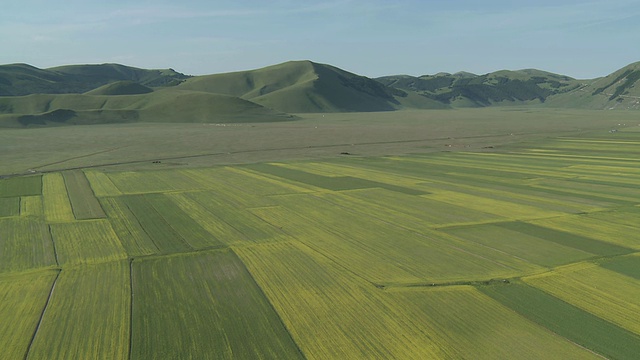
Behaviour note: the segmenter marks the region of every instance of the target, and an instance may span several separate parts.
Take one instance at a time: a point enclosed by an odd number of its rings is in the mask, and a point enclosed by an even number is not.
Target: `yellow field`
[[[470,287],[452,287],[423,290],[405,290],[381,291],[351,275],[331,261],[315,253],[304,245],[282,242],[244,247],[236,250],[276,308],[296,342],[309,359],[357,359],[380,358],[420,359],[472,358],[476,359],[521,358],[523,354],[533,359],[579,359],[598,358],[591,353],[526,320]]]
[[[93,264],[98,263],[117,260],[126,258],[126,253],[119,240],[108,221],[104,220],[93,220],[86,221],[51,225],[51,231],[55,245],[57,250],[58,260],[61,265]]]
[[[293,243],[279,242],[240,248],[236,251],[276,309],[298,345],[308,359],[350,359],[363,358],[437,359],[445,356],[441,349],[419,328],[390,312],[388,303],[377,297],[375,288],[367,285],[325,258],[319,257],[306,247]]]
[[[20,208],[20,216],[28,216],[42,218],[44,215],[43,201],[41,196],[25,196],[21,197]]]
[[[122,193],[113,183],[109,177],[105,173],[94,171],[86,171],[85,174],[92,188],[94,193],[97,197],[114,196],[122,195]]]
[[[579,263],[555,269],[555,271],[536,276],[524,278],[525,282],[541,289],[567,302],[583,309],[601,318],[609,321],[640,335],[640,301],[640,281],[600,267],[589,263]]]
[[[61,173],[50,173],[43,175],[42,179],[43,187],[43,198],[45,219],[49,222],[53,223],[60,222],[67,222],[74,221],[75,219],[63,178]]]

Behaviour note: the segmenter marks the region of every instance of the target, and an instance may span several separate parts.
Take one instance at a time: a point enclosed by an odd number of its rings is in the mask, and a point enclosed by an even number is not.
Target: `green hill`
[[[254,70],[195,77],[190,79],[179,85],[180,89],[226,94],[240,97],[276,110],[292,113],[323,112],[378,111],[388,111],[408,107],[431,108],[444,108],[443,104],[428,98],[412,96],[401,90],[388,87],[371,79],[348,72],[329,65],[315,63],[308,61],[293,61]]]
[[[570,92],[555,96],[549,99],[548,106],[593,109],[640,109],[640,61],[629,65],[605,77],[587,81],[583,81],[580,87]]]
[[[98,88],[85,93],[85,94],[90,95],[132,95],[143,94],[153,92],[151,88],[135,82],[134,81],[119,81],[102,86]]]
[[[441,73],[416,77],[404,75],[382,77],[375,80],[385,85],[409,92],[413,92],[454,107],[481,107],[497,105],[529,104],[542,103],[546,101],[548,97],[576,89],[579,85],[578,81],[569,77],[533,69],[513,71],[504,70],[482,75],[460,72],[455,74]]]
[[[41,69],[25,64],[0,65],[0,96],[18,96],[42,93],[52,94],[83,93],[117,81],[132,81],[148,87],[155,87],[176,85],[190,77],[170,69],[162,70],[152,70],[142,69],[116,64],[84,65],[75,65]]]
[[[116,123],[125,122],[181,122],[216,123],[259,122],[292,120],[294,117],[264,107],[246,100],[226,95],[178,90],[174,88],[168,88],[145,94],[126,95],[48,94],[38,94],[16,97],[0,97],[0,127],[19,127],[35,125],[62,125]]]

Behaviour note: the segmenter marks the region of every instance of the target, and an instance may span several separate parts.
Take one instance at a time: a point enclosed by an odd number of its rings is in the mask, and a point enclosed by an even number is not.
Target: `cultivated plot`
[[[193,254],[134,260],[133,265],[133,305],[131,358],[205,358],[228,359],[236,358],[287,359],[303,358],[284,325],[242,263],[231,250],[220,250]]]

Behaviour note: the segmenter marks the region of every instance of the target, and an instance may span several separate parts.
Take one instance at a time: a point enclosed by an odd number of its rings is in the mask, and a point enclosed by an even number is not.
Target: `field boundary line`
[[[157,254],[161,253],[160,249],[153,238],[147,231],[129,205],[126,201],[123,201],[124,206],[129,210],[133,217],[140,227],[149,238],[151,242],[156,249],[156,254]]]
[[[57,250],[56,245],[52,231],[52,229],[50,223],[47,227],[49,234],[53,247],[54,258],[55,258],[56,264],[59,268],[60,264],[58,258]]]
[[[239,261],[242,265],[245,270],[249,275],[251,279],[256,286],[260,293],[264,298],[267,302],[269,306],[274,312],[278,317],[279,321],[287,332],[291,340],[302,357],[303,359],[307,359],[307,357],[302,350],[297,342],[294,338],[286,324],[283,320],[280,314],[274,306],[272,302],[258,282],[256,280],[252,272],[249,270],[244,262],[236,253],[232,247],[227,248]]]
[[[133,257],[129,259],[129,274],[130,294],[130,298],[129,321],[129,340],[128,359],[130,360],[132,355],[133,335],[133,309],[134,301],[133,278],[133,263],[134,259]]]
[[[47,309],[51,300],[58,279],[62,270],[60,269],[57,273],[50,290],[47,299],[43,308],[37,325],[35,331],[34,331],[26,351],[24,356],[24,360],[26,360],[29,358],[29,354],[31,350],[33,343],[41,326],[43,320]]]

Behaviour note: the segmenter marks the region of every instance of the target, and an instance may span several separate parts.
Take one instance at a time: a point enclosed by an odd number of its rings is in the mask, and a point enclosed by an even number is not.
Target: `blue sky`
[[[22,62],[43,68],[61,65],[112,62],[146,68],[172,68],[184,73],[196,75],[252,69],[287,61],[305,59],[330,64],[370,77],[395,74],[423,75],[441,72],[467,71],[481,74],[502,69],[536,68],[580,78],[592,78],[606,75],[632,62],[640,61],[640,1],[621,0],[563,1],[538,0],[534,1],[439,1],[395,0],[263,1],[247,0],[225,1],[187,0],[178,1],[122,0],[101,1],[87,0],[5,0],[0,15],[0,64]]]

